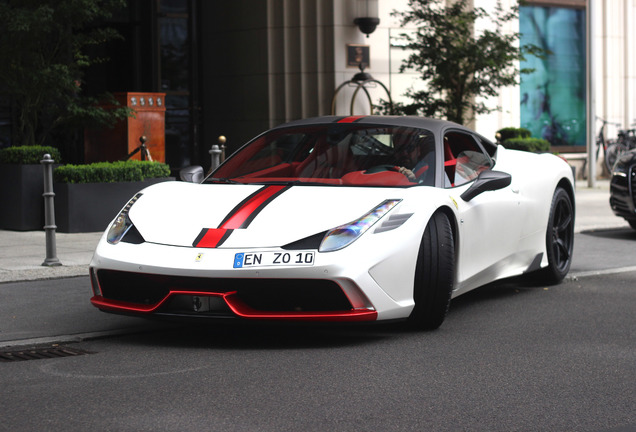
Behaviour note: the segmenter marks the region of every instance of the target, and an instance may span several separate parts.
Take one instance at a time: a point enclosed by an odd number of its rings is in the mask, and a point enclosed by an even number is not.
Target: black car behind
[[[626,219],[632,228],[636,229],[636,149],[624,154],[618,159],[613,168],[610,186],[610,205],[615,214]]]

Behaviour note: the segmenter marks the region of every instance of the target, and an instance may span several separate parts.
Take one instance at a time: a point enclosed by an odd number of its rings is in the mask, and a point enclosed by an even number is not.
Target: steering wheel
[[[390,171],[399,172],[399,167],[389,164],[380,164],[382,165],[377,165],[370,168],[365,171],[364,174],[370,174],[382,172],[386,171]]]

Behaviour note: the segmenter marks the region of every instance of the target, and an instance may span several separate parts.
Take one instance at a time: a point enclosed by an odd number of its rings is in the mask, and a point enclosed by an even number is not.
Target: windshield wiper
[[[221,183],[234,184],[244,184],[242,183],[232,179],[226,178],[217,178],[213,177],[211,178],[207,178],[205,181],[205,183],[217,182]]]

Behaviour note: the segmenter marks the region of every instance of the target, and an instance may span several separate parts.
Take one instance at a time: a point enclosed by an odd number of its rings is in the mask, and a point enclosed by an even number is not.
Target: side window
[[[446,177],[445,182],[445,187],[452,187],[459,186],[473,180],[483,171],[492,167],[492,161],[489,157],[476,142],[472,135],[461,132],[456,132],[447,132],[444,137],[444,165]]]

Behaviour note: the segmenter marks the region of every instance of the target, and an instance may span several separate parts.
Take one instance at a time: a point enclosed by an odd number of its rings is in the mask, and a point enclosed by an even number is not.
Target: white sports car
[[[574,197],[572,170],[562,159],[550,154],[535,154],[504,149],[459,124],[417,117],[331,116],[291,122],[269,130],[241,148],[205,179],[201,167],[183,170],[181,181],[156,184],[137,193],[115,218],[98,245],[90,266],[94,306],[104,311],[149,316],[257,320],[358,322],[402,319],[421,329],[436,329],[446,317],[451,298],[498,279],[530,273],[541,275],[546,283],[559,283],[569,271],[573,251]]]

